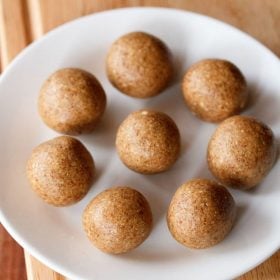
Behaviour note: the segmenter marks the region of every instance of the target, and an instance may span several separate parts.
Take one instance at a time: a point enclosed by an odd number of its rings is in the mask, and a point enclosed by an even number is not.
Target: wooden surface
[[[72,19],[91,13],[108,9],[132,6],[158,6],[178,8],[205,14],[227,22],[247,32],[256,38],[268,47],[280,57],[280,0],[189,0],[176,0],[172,1],[158,0],[76,0],[0,0],[0,27],[1,61],[2,68],[6,67],[16,54],[30,42],[38,38],[48,31],[57,26]],[[0,279],[11,280],[22,280],[26,279],[24,264],[24,258],[22,249],[17,245],[0,225]],[[240,280],[276,280],[280,279],[280,252],[278,252],[263,264],[238,279]],[[25,258],[28,280],[63,280],[65,278],[49,269],[25,252]]]
[[[0,223],[0,279],[15,280],[27,280],[26,274],[22,248],[13,240],[2,226]]]

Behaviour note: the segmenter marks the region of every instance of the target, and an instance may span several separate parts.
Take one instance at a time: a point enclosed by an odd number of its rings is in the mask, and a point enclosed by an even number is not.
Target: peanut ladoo
[[[67,206],[75,203],[82,199],[87,193],[93,181],[95,170],[94,162],[92,156],[82,143],[76,139],[69,136],[60,136],[41,144],[34,149],[27,163],[26,172],[32,188],[41,199],[50,204],[56,206]]]
[[[114,187],[106,190],[97,195],[86,207],[83,214],[83,222],[84,230],[94,246],[106,253],[117,254],[125,253],[139,246],[147,238],[151,231],[152,227],[152,215],[150,207],[144,196],[139,192],[129,187],[123,186],[118,187]]]
[[[187,247],[200,249],[213,246],[222,241],[228,234],[232,228],[236,213],[236,206],[233,198],[226,188],[213,181],[204,179],[193,179],[180,186],[173,197],[168,210],[167,219],[168,227],[173,237],[180,243]]]
[[[54,73],[46,80],[41,89],[38,101],[38,108],[40,116],[47,126],[61,133],[72,135],[76,135],[84,133],[88,133],[92,131],[101,118],[105,110],[106,104],[106,95],[99,81],[90,73],[80,69],[74,68],[67,68],[58,70]]]
[[[246,82],[244,77],[240,70],[232,63],[226,60],[214,59],[205,59],[191,66],[184,76],[182,86],[183,95],[188,108],[198,117],[203,120],[210,122],[219,122],[229,117],[240,113],[247,103],[247,95],[248,97]]]
[[[241,189],[249,189],[259,184],[268,173],[272,167],[275,161],[277,153],[277,145],[272,131],[267,125],[256,119],[246,116],[234,116],[223,121],[217,128],[210,140],[208,145],[207,156],[208,166],[213,175],[224,185]]]
[[[112,45],[108,53],[106,63],[107,76],[113,85],[123,93],[130,96],[140,98],[147,98],[160,94],[169,84],[173,75],[173,68],[171,55],[169,50],[165,43],[153,35],[143,32],[133,32],[125,35],[116,40]]]
[[[120,158],[127,167],[137,172],[145,174],[150,174],[162,172],[170,168],[178,158],[180,150],[180,136],[178,128],[172,119],[164,113],[151,110],[141,110],[132,113],[124,120],[117,131],[116,142],[116,147]]]

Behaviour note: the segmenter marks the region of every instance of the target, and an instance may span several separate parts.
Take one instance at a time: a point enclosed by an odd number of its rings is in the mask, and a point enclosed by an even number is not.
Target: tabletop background
[[[171,1],[165,0],[0,0],[0,58],[1,66],[0,71],[3,71],[10,61],[26,46],[53,28],[72,19],[95,12],[122,7],[149,6],[154,6],[176,8],[188,10],[211,16],[231,24],[253,36],[273,51],[276,55],[280,56],[280,0],[175,0]],[[20,247],[9,235],[0,224],[0,279],[11,280],[65,280],[64,277],[46,267],[31,256]],[[280,280],[280,250],[267,261],[251,271],[237,279],[239,280]]]

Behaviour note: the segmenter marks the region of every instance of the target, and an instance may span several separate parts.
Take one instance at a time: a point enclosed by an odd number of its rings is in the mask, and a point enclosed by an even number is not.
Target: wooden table
[[[8,64],[26,45],[40,37],[45,33],[55,27],[69,20],[88,14],[108,9],[132,6],[160,6],[178,8],[192,11],[208,15],[219,19],[229,23],[247,32],[256,38],[268,47],[279,56],[280,54],[280,0],[175,0],[173,1],[161,0],[55,0],[0,0],[0,31],[1,53],[1,65],[3,70]],[[0,225],[0,279],[11,280],[22,280],[26,279],[23,251]],[[263,279],[268,280],[280,279],[280,250],[264,263],[250,272],[239,278],[241,280]],[[56,280],[65,278],[42,264],[25,252],[25,260],[28,280]]]

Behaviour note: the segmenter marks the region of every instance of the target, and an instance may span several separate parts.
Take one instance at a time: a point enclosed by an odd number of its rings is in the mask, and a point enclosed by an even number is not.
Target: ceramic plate
[[[231,60],[242,70],[248,81],[252,102],[244,114],[255,116],[271,126],[277,137],[280,133],[280,64],[278,58],[258,42],[241,32],[223,23],[200,15],[176,10],[153,8],[137,8],[109,11],[81,18],[58,28],[31,45],[16,58],[2,76],[0,83],[0,171],[0,220],[14,238],[33,255],[48,266],[72,279],[132,279],[136,280],[151,279],[231,279],[251,269],[263,261],[279,248],[280,242],[280,164],[276,165],[259,187],[249,192],[230,190],[238,204],[238,216],[233,230],[223,242],[212,248],[203,250],[192,250],[179,245],[169,234],[165,219],[166,211],[171,198],[177,188],[188,179],[195,177],[211,178],[205,161],[207,143],[216,126],[196,119],[186,108],[180,90],[180,81],[185,70],[193,63],[204,58],[221,58]],[[33,147],[57,134],[45,126],[38,115],[36,103],[39,89],[44,80],[53,72],[61,67],[79,67],[89,71],[98,77],[107,92],[108,106],[102,122],[92,134],[78,137],[92,153],[96,162],[98,174],[96,181],[85,198],[73,207],[55,208],[44,203],[31,190],[25,176],[25,164]],[[154,217],[154,228],[148,239],[138,248],[130,253],[116,256],[104,254],[93,247],[82,230],[81,215],[86,204],[101,191],[114,185],[128,185],[136,188],[146,196],[151,205]],[[106,77],[104,64],[107,51],[113,41],[125,33],[138,30],[145,31],[157,36],[167,43],[174,56],[177,72],[177,81],[159,96],[144,100],[133,99],[120,93],[110,85]],[[176,121],[182,136],[182,153],[175,165],[166,173],[146,176],[129,171],[119,160],[114,147],[114,140],[117,127],[127,114],[141,108],[153,108],[165,112]]]

